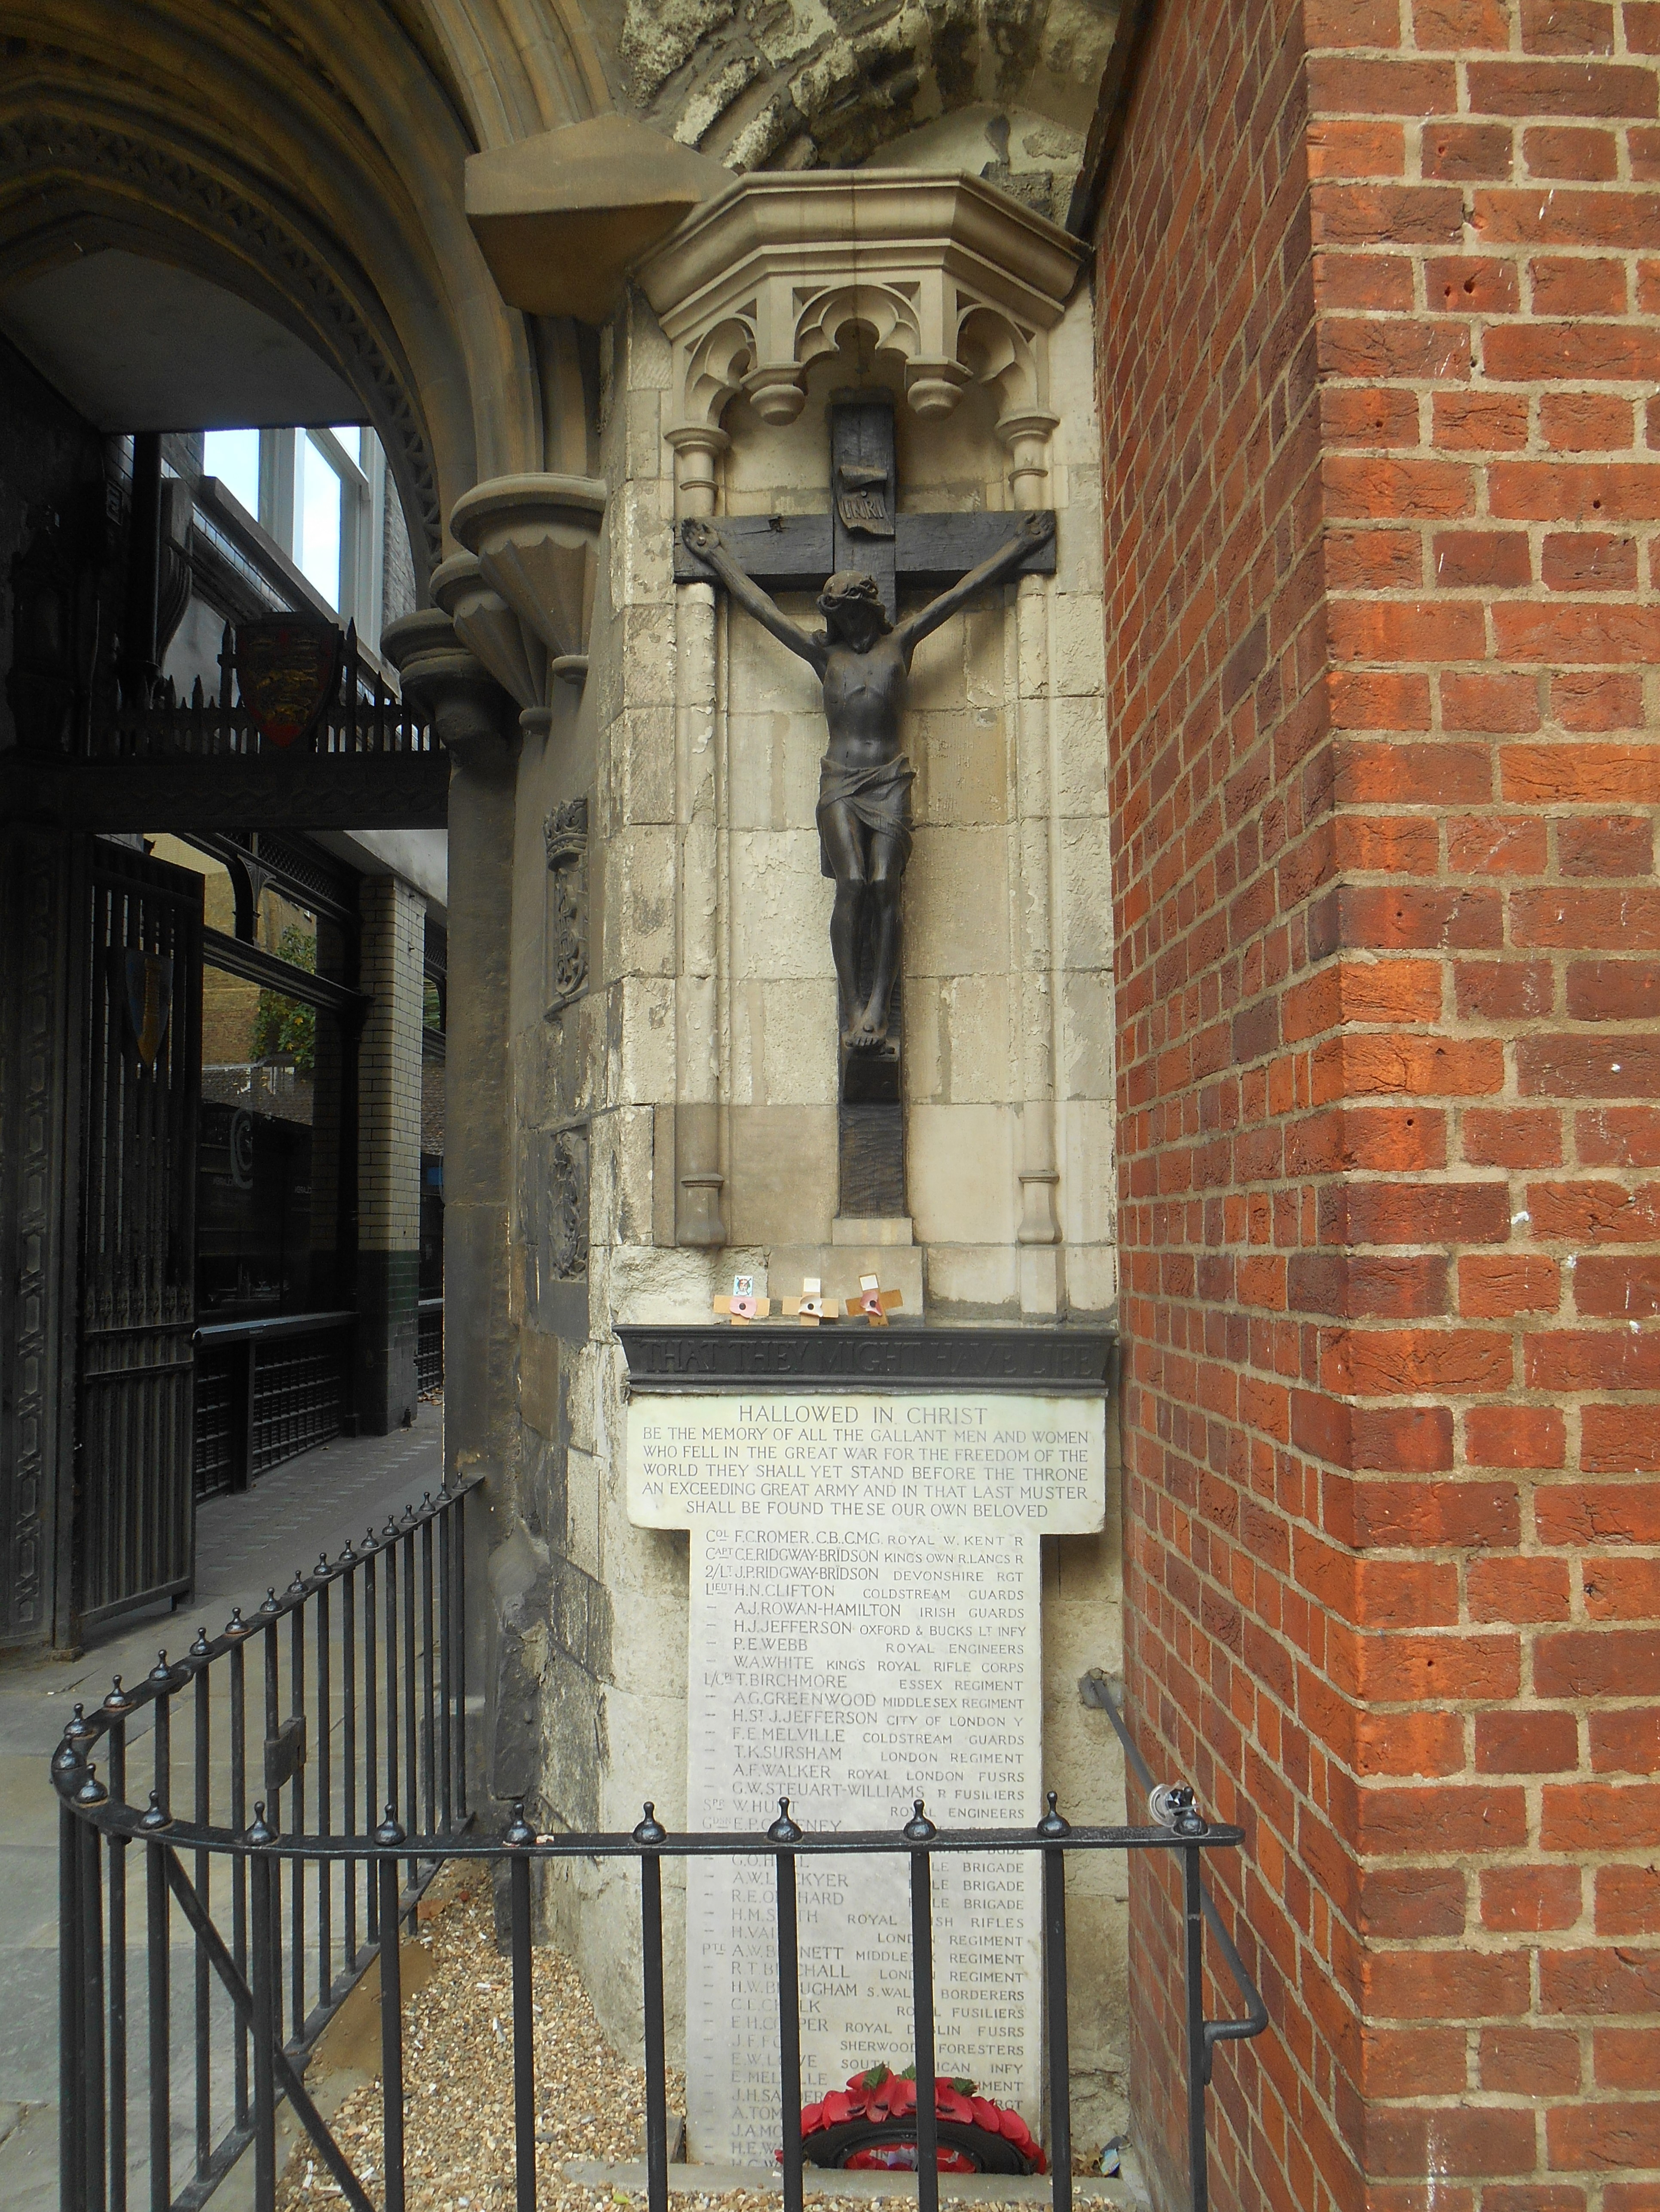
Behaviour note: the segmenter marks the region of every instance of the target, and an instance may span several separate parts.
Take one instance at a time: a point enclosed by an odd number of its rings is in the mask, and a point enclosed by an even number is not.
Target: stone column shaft
[[[1050,703],[1049,579],[1029,574],[1019,579],[1017,600],[1017,948],[1023,1109],[1020,1168],[1019,1282],[1022,1310],[1036,1314],[1055,1314],[1062,1302],[1055,1120],[1055,1015],[1054,773]],[[1017,507],[1033,509],[1044,504],[1048,489],[1048,433],[1054,418],[1025,418],[1005,429],[1011,449],[1011,477]]]
[[[412,1418],[417,1398],[416,1357],[418,1316],[421,1066],[425,904],[417,892],[394,877],[365,878],[361,890],[362,987],[371,998],[358,1054],[358,1252],[357,1411],[365,1432],[383,1435]]]
[[[679,1244],[716,1248],[726,1242],[721,1202],[718,956],[719,854],[714,767],[717,694],[716,608],[714,586],[699,582],[678,586],[676,599],[676,811],[678,882],[677,967],[676,1236]],[[685,428],[669,433],[676,460],[676,520],[713,515],[715,498],[715,457],[729,442],[718,429]]]
[[[495,735],[448,740],[451,755],[446,1086],[446,1464],[450,1470],[503,1467],[514,1397],[508,1233],[513,1135],[513,1105],[508,1044],[510,935],[515,763],[508,745]]]

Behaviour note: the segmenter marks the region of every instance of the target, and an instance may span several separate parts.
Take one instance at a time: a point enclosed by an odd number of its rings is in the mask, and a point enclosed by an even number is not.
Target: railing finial
[[[393,1846],[401,1844],[406,1841],[406,1832],[398,1820],[394,1806],[389,1802],[386,1806],[385,1816],[374,1832],[375,1841],[384,1846]]]
[[[254,1803],[254,1820],[246,1833],[245,1841],[252,1845],[267,1845],[276,1841],[276,1831],[268,1822],[265,1816],[265,1802],[260,1799]]]
[[[914,1842],[925,1842],[932,1839],[939,1833],[935,1825],[926,1816],[923,1799],[920,1797],[914,1801],[913,1819],[904,1826],[903,1832],[907,1838]]]
[[[791,1843],[800,1840],[804,1832],[790,1814],[790,1801],[786,1796],[779,1799],[779,1816],[766,1831],[769,1840],[780,1843]]]
[[[1057,1838],[1070,1832],[1070,1825],[1057,1810],[1057,1792],[1050,1790],[1047,1792],[1047,1811],[1037,1825],[1037,1832],[1043,1837]]]
[[[666,1839],[668,1830],[656,1819],[654,1801],[644,1801],[644,1817],[632,1832],[633,1838],[636,1843],[646,1844],[660,1843]]]
[[[525,1799],[521,1796],[513,1801],[512,1816],[502,1835],[502,1842],[508,1846],[520,1847],[536,1842],[535,1832],[525,1817]]]

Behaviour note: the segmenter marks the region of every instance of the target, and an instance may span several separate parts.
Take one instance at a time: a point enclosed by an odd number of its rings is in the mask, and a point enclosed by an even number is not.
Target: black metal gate
[[[193,1571],[192,1413],[196,1127],[200,1079],[201,878],[125,848],[94,840],[87,878],[90,906],[83,1056],[87,1103],[82,1133],[81,1289],[76,1425],[76,1597],[80,1629],[191,1588]]]

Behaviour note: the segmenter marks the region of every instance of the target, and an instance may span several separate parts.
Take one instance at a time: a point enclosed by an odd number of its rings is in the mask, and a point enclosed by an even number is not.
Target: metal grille
[[[255,1356],[250,1475],[254,1478],[339,1433],[343,1420],[342,1337],[332,1333],[259,1346]]]
[[[444,1380],[444,1300],[441,1297],[419,1301],[417,1365],[417,1391],[424,1395],[441,1389]]]
[[[195,1428],[195,1489],[198,1498],[246,1489],[253,1480],[339,1433],[344,1423],[354,1315],[344,1311],[213,1325],[198,1331],[198,1410]]]
[[[81,1288],[77,1409],[77,1610],[82,1628],[191,1587],[193,1545],[192,1490],[196,1110],[199,1088],[201,878],[100,841],[89,872],[89,966],[83,1042],[88,1092],[82,1133]]]
[[[238,1354],[226,1346],[199,1350],[197,1362],[195,1401],[194,1487],[198,1501],[227,1493],[237,1487],[236,1411]]]

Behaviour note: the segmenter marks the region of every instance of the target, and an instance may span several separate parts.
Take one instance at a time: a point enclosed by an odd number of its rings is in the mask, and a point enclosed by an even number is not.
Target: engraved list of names
[[[1104,1406],[1098,1400],[918,1389],[885,1398],[814,1390],[637,1398],[629,1411],[629,1510],[640,1524],[691,1529],[688,1823],[692,1829],[764,1829],[784,1793],[807,1828],[897,1828],[921,1796],[939,1826],[1022,1826],[1037,1817],[1042,1781],[1039,1535],[1099,1529],[1104,1508]],[[688,1865],[688,2120],[693,2160],[769,2166],[779,2139],[775,1900],[771,1863],[696,1860]],[[947,1853],[933,1859],[938,2064],[1035,2117],[1039,2093],[1039,1900],[1034,1862]],[[911,2053],[909,1903],[904,1863],[848,1856],[799,1864],[804,2094],[814,2098],[879,2057],[906,2064]]]

